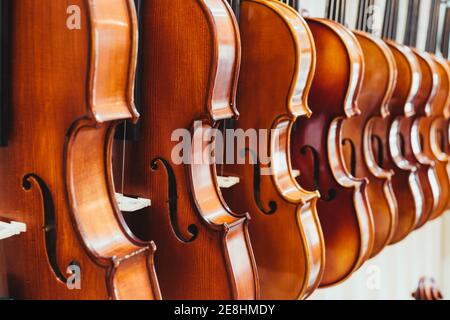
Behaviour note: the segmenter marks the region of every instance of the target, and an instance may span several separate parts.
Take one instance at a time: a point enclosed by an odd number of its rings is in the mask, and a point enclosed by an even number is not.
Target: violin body
[[[427,184],[422,184],[421,175],[412,149],[411,132],[415,111],[414,104],[420,87],[421,77],[419,62],[410,48],[391,41],[385,40],[394,56],[398,71],[396,86],[392,97],[389,103],[390,114],[389,119],[389,128],[375,128],[375,133],[387,130],[389,137],[388,150],[384,150],[385,157],[383,161],[386,167],[394,171],[392,182],[398,205],[398,221],[397,228],[391,243],[396,243],[404,238],[419,225],[421,221],[426,221],[433,208],[433,199],[428,196],[432,191],[426,192],[423,188]]]
[[[387,117],[389,113],[387,104],[393,94],[397,73],[394,57],[387,46],[383,41],[364,32],[354,31],[363,51],[365,65],[363,82],[357,102],[361,115],[345,119],[342,132],[344,155],[348,172],[355,177],[366,177],[369,181],[367,192],[374,223],[374,241],[371,256],[378,254],[390,241],[394,234],[397,223],[397,202],[391,183],[393,172],[382,168],[383,163],[380,159],[380,154],[388,143],[388,134],[376,135],[372,132],[374,127],[387,127]]]
[[[448,120],[450,108],[450,66],[446,60],[433,56],[432,57],[437,67],[439,78],[439,88],[436,95],[434,103],[431,109],[431,117],[432,119],[428,136],[430,149],[436,160],[439,165],[445,165],[447,174],[447,180],[444,175],[438,177],[441,185],[447,183],[447,188],[450,177],[450,163],[449,161],[450,149],[446,141],[448,141]],[[438,214],[431,218],[435,218],[442,214],[442,212],[438,212]],[[449,207],[450,199],[447,199],[447,207]]]
[[[258,297],[258,285],[256,269],[247,229],[248,220],[246,216],[239,217],[230,211],[221,194],[214,165],[202,158],[203,153],[215,153],[214,128],[220,120],[237,116],[234,99],[240,62],[240,40],[236,22],[228,5],[224,0],[157,0],[143,2],[141,10],[142,18],[142,70],[141,127],[139,140],[125,142],[126,149],[122,150],[122,142],[118,141],[115,146],[115,173],[117,189],[123,184],[123,194],[150,199],[153,205],[137,213],[123,213],[132,231],[141,239],[153,239],[160,245],[155,261],[163,299],[254,299]],[[185,138],[188,148],[180,150],[180,138]],[[120,164],[123,153],[125,160],[123,173]]]
[[[324,265],[324,245],[322,233],[316,210],[318,193],[304,190],[296,183],[292,169],[289,153],[291,130],[295,120],[308,121],[304,116],[311,114],[306,101],[315,67],[315,52],[313,39],[305,21],[291,8],[281,2],[262,0],[242,0],[240,10],[240,27],[243,55],[237,95],[237,102],[240,113],[239,120],[235,122],[235,129],[247,132],[252,129],[267,130],[267,141],[260,136],[255,145],[248,143],[236,150],[238,161],[224,166],[225,175],[238,176],[243,182],[223,191],[225,199],[235,211],[243,212],[248,209],[251,214],[251,221],[249,229],[259,273],[262,299],[300,299],[309,295],[320,283]]]
[[[325,241],[326,263],[321,286],[333,285],[346,279],[368,258],[372,249],[374,238],[373,221],[367,195],[367,180],[354,178],[347,170],[344,155],[342,130],[345,120],[358,115],[359,111],[355,103],[361,86],[364,69],[363,53],[356,38],[344,27],[329,20],[319,19],[306,19],[313,34],[316,48],[317,63],[316,70],[309,96],[309,102],[312,112],[311,118],[306,121],[296,121],[291,139],[291,156],[293,167],[303,173],[297,178],[298,184],[307,189],[318,189],[322,195],[317,207]]]
[[[27,232],[3,241],[10,298],[21,299],[159,299],[159,289],[153,266],[154,244],[139,241],[133,237],[121,218],[115,200],[111,172],[111,148],[115,125],[124,119],[138,119],[131,95],[137,49],[137,27],[134,6],[130,0],[97,0],[53,1],[15,0],[10,2],[13,25],[13,34],[10,97],[9,146],[0,149],[0,190],[1,219],[8,222],[12,220],[27,223]],[[66,27],[67,12],[70,5],[80,8],[81,29],[73,30]],[[80,276],[78,286],[76,277]]]
[[[413,144],[413,150],[417,159],[421,165],[429,166],[428,173],[429,179],[432,184],[433,194],[436,194],[436,203],[433,211],[427,220],[422,219],[420,226],[430,219],[433,219],[439,216],[446,210],[449,199],[449,187],[447,172],[447,159],[439,159],[433,152],[432,142],[436,142],[431,139],[431,128],[436,119],[436,109],[442,110],[442,106],[446,101],[449,92],[442,91],[441,80],[442,72],[439,72],[437,64],[431,55],[427,53],[420,53],[415,50],[421,69],[422,81],[418,96],[416,108],[416,118],[413,125],[412,130],[413,139],[421,144]]]

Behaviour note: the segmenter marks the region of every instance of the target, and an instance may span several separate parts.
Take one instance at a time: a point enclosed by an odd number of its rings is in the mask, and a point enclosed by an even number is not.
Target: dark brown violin
[[[1,1],[11,18],[10,83],[7,99],[9,109],[7,146],[0,148],[0,213],[2,222],[16,221],[27,224],[25,233],[3,240],[7,277],[10,297],[20,299],[152,299],[161,297],[153,267],[154,244],[134,239],[121,217],[115,200],[111,171],[111,149],[115,128],[119,121],[138,118],[133,102],[132,94],[137,48],[137,27],[135,9],[132,0],[81,0],[65,1],[43,0]]]
[[[216,152],[215,129],[221,121],[238,115],[234,99],[240,62],[240,40],[236,22],[230,7],[224,0],[155,0],[143,2],[141,10],[141,78],[139,83],[141,95],[139,103],[142,115],[138,137],[134,140],[118,141],[115,146],[115,171],[117,190],[128,196],[150,199],[153,205],[132,213],[124,213],[127,222],[135,234],[142,239],[153,239],[161,245],[154,259],[163,299],[254,299],[258,297],[258,285],[256,269],[247,229],[248,217],[235,215],[223,200],[214,164],[209,158]]]
[[[374,222],[374,241],[371,256],[378,254],[391,240],[394,234],[397,223],[397,203],[391,182],[393,174],[393,170],[386,170],[382,168],[382,156],[378,153],[383,152],[383,146],[387,145],[388,137],[387,133],[380,135],[375,135],[372,130],[376,126],[386,126],[388,113],[387,104],[393,94],[397,73],[394,57],[385,43],[377,37],[367,32],[372,30],[368,24],[369,12],[374,4],[374,0],[367,0],[359,2],[357,28],[354,33],[363,51],[365,64],[364,77],[357,103],[361,115],[349,118],[344,121],[342,133],[342,141],[347,170],[352,176],[361,178],[365,176],[368,180],[367,192]]]
[[[355,36],[343,26],[330,20],[320,19],[306,19],[312,32],[316,48],[317,65],[309,96],[309,105],[312,111],[312,117],[306,121],[296,121],[291,137],[291,155],[293,167],[302,173],[297,179],[298,183],[309,190],[319,189],[321,195],[317,208],[326,244],[326,261],[324,275],[320,286],[329,286],[345,280],[368,258],[372,249],[374,238],[373,221],[367,195],[367,180],[353,177],[345,164],[343,140],[343,127],[345,121],[360,114],[356,103],[362,82],[364,71],[363,52]],[[338,12],[337,18],[342,18],[343,2],[329,1],[328,17],[333,17],[332,12]],[[332,11],[332,7],[339,9]]]
[[[259,273],[262,299],[300,299],[309,295],[320,283],[324,265],[324,242],[316,210],[318,193],[304,190],[296,183],[289,154],[291,128],[295,120],[309,121],[303,117],[310,115],[307,99],[315,66],[315,51],[313,39],[306,22],[290,7],[280,2],[268,0],[242,0],[239,13],[242,48],[242,61],[237,96],[237,102],[240,113],[239,120],[234,123],[235,135],[245,132],[250,135],[254,132],[254,139],[236,147],[237,160],[224,166],[223,171],[225,175],[239,177],[241,183],[223,191],[226,200],[234,210],[242,212],[248,210],[252,218],[249,229]]]

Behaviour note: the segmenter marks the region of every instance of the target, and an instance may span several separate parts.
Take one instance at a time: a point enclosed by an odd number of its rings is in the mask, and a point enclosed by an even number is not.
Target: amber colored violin
[[[387,145],[388,137],[387,133],[376,135],[372,132],[375,126],[387,126],[387,117],[389,113],[387,103],[392,96],[397,75],[397,70],[393,56],[386,44],[379,38],[369,33],[368,20],[370,7],[374,5],[374,0],[367,0],[359,2],[357,26],[354,33],[363,51],[365,64],[364,77],[357,103],[360,114],[349,118],[344,121],[342,133],[342,141],[347,169],[353,177],[368,178],[367,192],[374,223],[374,241],[371,256],[378,254],[390,241],[394,234],[397,223],[397,203],[391,182],[393,174],[393,170],[386,170],[382,168],[382,155],[377,154],[375,150],[382,152],[383,146]]]
[[[364,70],[363,52],[355,36],[343,26],[330,20],[322,19],[306,19],[312,32],[316,48],[317,65],[309,96],[309,105],[312,111],[312,117],[306,121],[296,121],[291,138],[291,155],[293,167],[302,173],[297,179],[298,183],[307,189],[318,189],[322,195],[317,207],[326,245],[326,264],[321,286],[333,285],[346,279],[368,258],[372,249],[374,238],[373,221],[366,190],[367,180],[355,178],[349,173],[345,164],[342,131],[345,120],[361,114],[356,104],[363,78]]]
[[[234,215],[222,198],[214,164],[203,158],[204,153],[213,154],[215,150],[214,129],[221,121],[238,115],[234,102],[240,59],[240,40],[236,22],[230,7],[224,0],[156,0],[143,2],[141,10],[141,90],[142,94],[140,102],[142,116],[138,140],[127,140],[123,149],[120,140],[115,144],[115,173],[117,190],[129,196],[151,199],[152,205],[137,212],[123,214],[135,234],[142,239],[154,239],[160,246],[155,258],[155,266],[164,299],[255,299],[259,295],[256,269],[247,229],[248,218]]]
[[[324,247],[323,238],[316,210],[318,193],[304,190],[295,181],[289,153],[291,129],[295,120],[309,121],[303,117],[311,114],[306,102],[315,66],[315,50],[312,36],[305,21],[292,8],[278,1],[264,0],[242,0],[239,13],[242,48],[242,62],[237,95],[237,102],[240,114],[239,120],[234,123],[234,128],[243,132],[267,130],[266,141],[261,135],[236,150],[237,158],[235,164],[227,163],[222,170],[226,176],[236,176],[241,179],[241,183],[223,191],[226,200],[234,210],[242,212],[249,209],[252,218],[249,229],[259,273],[262,299],[300,299],[309,295],[320,283],[324,265]]]
[[[27,223],[27,232],[3,241],[10,297],[21,299],[152,299],[161,297],[153,267],[154,244],[142,242],[133,237],[120,216],[115,199],[111,171],[111,152],[112,138],[118,121],[138,118],[131,95],[137,49],[137,30],[135,10],[132,0],[81,0],[65,1],[43,0],[16,0],[7,2],[12,24],[11,63],[10,109],[8,145],[0,149],[0,204],[1,220]],[[67,20],[70,7],[79,9],[81,29],[71,29]]]

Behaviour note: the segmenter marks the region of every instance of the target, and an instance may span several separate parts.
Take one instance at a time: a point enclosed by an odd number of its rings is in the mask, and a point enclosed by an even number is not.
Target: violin
[[[448,88],[446,92],[441,85],[445,71],[441,69],[437,60],[432,54],[436,52],[437,46],[437,35],[435,32],[439,22],[439,11],[440,3],[437,1],[432,1],[432,6],[426,48],[426,52],[422,52],[414,48],[413,51],[420,64],[422,80],[417,97],[416,114],[412,129],[413,140],[420,142],[412,145],[415,156],[421,165],[429,165],[428,176],[432,183],[432,187],[437,190],[434,194],[441,194],[437,199],[434,210],[428,218],[420,223],[422,226],[428,219],[433,219],[439,216],[446,210],[449,200],[449,187],[447,172],[448,159],[436,157],[433,150],[438,148],[432,144],[439,142],[435,139],[431,139],[431,128],[433,123],[442,111],[448,96]]]
[[[430,195],[432,191],[424,175],[428,172],[425,166],[421,170],[412,150],[412,143],[417,143],[417,140],[412,141],[411,128],[414,121],[414,108],[421,82],[420,64],[413,52],[409,47],[393,41],[397,35],[398,15],[398,1],[387,1],[386,6],[383,30],[383,38],[393,54],[398,71],[396,84],[393,95],[388,104],[390,113],[387,127],[374,128],[374,134],[379,136],[388,132],[389,142],[382,152],[384,168],[394,170],[392,184],[398,205],[398,224],[391,243],[396,243],[404,238],[424,221],[426,221],[434,206],[434,198]]]
[[[262,299],[305,299],[319,285],[324,267],[324,241],[316,209],[319,193],[315,191],[306,191],[297,184],[289,155],[290,135],[295,119],[307,122],[311,113],[307,100],[315,67],[315,48],[311,33],[305,21],[292,8],[281,2],[268,0],[242,0],[239,11],[242,48],[242,62],[237,94],[237,103],[240,113],[239,119],[232,124],[237,137],[239,132],[255,136],[250,140],[240,144],[232,150],[236,155],[234,163],[229,162],[217,168],[227,176],[238,177],[241,182],[233,187],[222,190],[226,201],[237,212],[249,211],[251,216],[249,230],[259,274]]]
[[[221,121],[238,116],[235,101],[235,93],[240,63],[240,41],[237,23],[229,6],[224,0],[158,0],[141,2],[141,48],[140,111],[142,115],[137,139],[116,140],[114,151],[116,189],[126,196],[151,200],[151,207],[145,207],[135,212],[123,212],[124,217],[134,234],[142,240],[153,239],[160,245],[155,257],[155,265],[163,299],[256,299],[259,295],[258,278],[248,231],[247,215],[239,216],[230,210],[221,193],[218,175],[211,157],[202,158],[204,154],[212,155],[220,151],[215,139],[215,132]]]
[[[397,75],[397,69],[394,58],[388,47],[382,40],[371,33],[374,31],[368,22],[369,12],[374,4],[373,0],[360,1],[358,8],[357,30],[353,31],[363,51],[365,67],[360,93],[356,102],[360,112],[359,115],[345,119],[342,131],[342,140],[345,163],[347,170],[352,176],[361,178],[366,177],[369,182],[366,188],[374,223],[374,242],[371,253],[371,257],[375,256],[391,241],[397,225],[398,205],[392,186],[393,171],[383,169],[383,157],[379,154],[388,143],[388,137],[386,133],[378,135],[374,135],[374,127],[387,127],[387,119],[389,112],[386,105],[393,93]]]
[[[63,1],[43,0],[1,1],[11,19],[10,72],[8,78],[10,84],[7,92],[8,110],[7,146],[0,148],[0,190],[0,219],[5,222],[15,221],[26,224],[26,232],[2,241],[10,297],[18,299],[159,299],[160,293],[153,265],[154,243],[138,241],[131,233],[122,219],[115,199],[111,171],[111,149],[115,127],[125,119],[137,120],[138,116],[133,104],[132,90],[137,49],[137,26],[134,5],[131,0],[88,0]]]
[[[316,48],[316,69],[309,96],[309,105],[312,111],[311,117],[306,121],[296,121],[291,137],[291,156],[293,168],[302,172],[296,179],[302,187],[313,190],[318,189],[321,195],[317,207],[325,241],[326,263],[321,286],[329,286],[344,281],[369,258],[374,240],[374,225],[367,192],[367,180],[353,177],[345,165],[343,138],[343,129],[345,121],[360,114],[357,102],[364,75],[364,65],[363,52],[355,36],[344,26],[328,19],[306,18],[312,32]],[[343,2],[328,1],[328,17],[342,19],[344,6]]]

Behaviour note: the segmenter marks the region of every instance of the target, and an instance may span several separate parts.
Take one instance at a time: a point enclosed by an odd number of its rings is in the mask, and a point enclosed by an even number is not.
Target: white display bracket
[[[20,234],[26,232],[26,225],[27,224],[18,222],[12,221],[9,223],[4,222],[0,221],[0,240],[3,240]]]
[[[151,201],[150,199],[129,197],[119,193],[115,194],[120,211],[125,212],[135,212],[151,206]]]
[[[240,183],[240,178],[238,177],[230,176],[224,177],[226,176],[219,176],[217,177],[218,185],[219,187],[225,189],[230,188]]]

